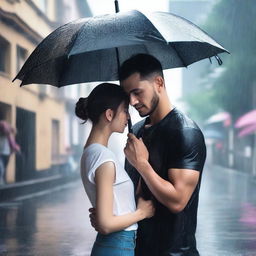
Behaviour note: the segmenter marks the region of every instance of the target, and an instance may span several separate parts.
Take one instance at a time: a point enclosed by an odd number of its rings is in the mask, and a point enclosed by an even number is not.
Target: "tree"
[[[215,38],[217,42],[220,42],[226,49],[230,51],[231,55],[222,54],[224,71],[222,72],[215,79],[208,77],[217,69],[212,67],[207,67],[204,73],[205,80],[212,79],[212,85],[211,89],[201,85],[201,94],[205,96],[208,102],[208,107],[209,115],[211,115],[212,110],[209,106],[213,106],[222,109],[231,113],[234,119],[253,108],[255,103],[253,101],[253,87],[256,83],[256,74],[255,70],[256,64],[256,25],[255,21],[256,13],[256,6],[254,0],[220,0],[213,8],[202,28]],[[196,111],[198,116],[205,118],[206,112],[205,105],[205,100],[200,99],[195,106],[194,99],[200,93],[196,92],[186,99],[189,105],[194,104],[192,108]]]

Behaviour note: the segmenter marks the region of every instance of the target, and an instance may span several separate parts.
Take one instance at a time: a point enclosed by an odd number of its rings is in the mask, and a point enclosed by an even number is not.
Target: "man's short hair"
[[[120,81],[122,81],[126,79],[131,75],[135,73],[139,73],[142,79],[149,77],[154,73],[163,77],[163,71],[161,63],[156,58],[151,55],[147,54],[136,54],[130,58],[123,62],[123,63],[120,68],[119,73],[119,77]]]

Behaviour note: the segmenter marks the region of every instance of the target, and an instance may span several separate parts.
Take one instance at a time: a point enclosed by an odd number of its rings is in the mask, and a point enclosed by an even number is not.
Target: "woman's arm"
[[[113,184],[115,180],[115,167],[113,162],[106,162],[99,167],[96,171],[95,177],[96,189],[96,215],[97,229],[101,234],[106,234],[125,229],[127,227],[145,218],[152,217],[154,213],[153,205],[151,201],[145,201],[141,199],[136,210],[131,213],[119,216],[115,216],[113,213]]]

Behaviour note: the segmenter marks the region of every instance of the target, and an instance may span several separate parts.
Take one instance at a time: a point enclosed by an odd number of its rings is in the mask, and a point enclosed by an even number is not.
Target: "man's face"
[[[150,78],[147,80],[141,80],[140,74],[138,73],[134,73],[126,79],[122,81],[121,80],[121,85],[129,96],[130,100],[130,104],[138,111],[140,116],[142,117],[147,116],[154,112],[157,106],[159,101],[159,97],[156,92],[155,87],[155,82],[154,77]]]

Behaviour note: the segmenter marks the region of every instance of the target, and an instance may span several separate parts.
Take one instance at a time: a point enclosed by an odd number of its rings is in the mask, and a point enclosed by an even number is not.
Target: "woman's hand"
[[[96,230],[94,231],[99,231],[99,227],[97,222],[96,213],[96,209],[94,208],[90,208],[89,211],[90,214],[89,215],[91,226]]]
[[[150,218],[154,215],[155,211],[155,208],[152,201],[150,200],[145,200],[141,197],[139,197],[137,206],[137,210],[141,211],[145,217],[143,218]]]

